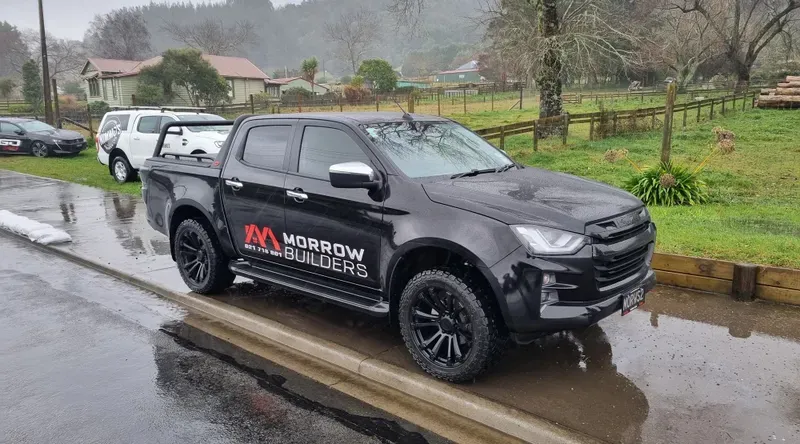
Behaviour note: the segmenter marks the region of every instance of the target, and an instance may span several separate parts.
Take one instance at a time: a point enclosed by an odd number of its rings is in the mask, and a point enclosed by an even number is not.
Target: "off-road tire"
[[[180,223],[174,234],[172,239],[176,263],[182,278],[186,284],[192,291],[202,294],[210,294],[217,293],[231,286],[236,276],[228,269],[229,258],[225,255],[215,234],[199,221],[194,219],[187,219]],[[185,268],[186,262],[185,256],[181,252],[181,240],[185,234],[195,235],[202,243],[203,254],[207,256],[208,271],[202,279],[197,280],[193,279]]]
[[[504,353],[507,348],[508,336],[496,310],[489,300],[486,289],[473,280],[467,274],[445,268],[435,268],[420,272],[409,280],[401,296],[398,309],[400,329],[405,343],[413,358],[422,369],[436,378],[455,383],[471,382],[493,365]],[[447,289],[468,313],[472,327],[472,345],[465,361],[456,367],[449,368],[432,362],[420,349],[414,337],[411,314],[416,294],[432,284],[438,285]]]

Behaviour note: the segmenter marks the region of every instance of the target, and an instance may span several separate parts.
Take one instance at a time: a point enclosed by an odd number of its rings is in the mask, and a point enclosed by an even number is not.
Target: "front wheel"
[[[207,230],[205,226],[198,221],[193,219],[183,220],[176,230],[172,240],[177,265],[182,278],[186,284],[192,291],[202,294],[216,293],[230,286],[235,278],[228,268],[228,261],[214,233]]]
[[[37,141],[32,143],[31,150],[32,154],[36,157],[43,158],[50,156],[50,150],[43,142]]]
[[[498,319],[481,286],[473,284],[466,278],[453,273],[447,269],[431,269],[419,273],[410,280],[402,294],[399,305],[399,318],[401,330],[405,343],[415,361],[428,373],[440,379],[452,382],[464,382],[472,380],[483,372],[501,355],[504,348],[504,337],[498,324]]]

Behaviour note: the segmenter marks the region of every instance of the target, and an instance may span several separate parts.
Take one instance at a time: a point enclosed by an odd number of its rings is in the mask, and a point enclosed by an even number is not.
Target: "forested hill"
[[[143,14],[152,37],[152,45],[155,52],[182,45],[172,39],[164,29],[171,21],[185,25],[202,21],[209,18],[222,21],[226,27],[245,20],[255,24],[259,42],[241,53],[260,67],[271,70],[285,67],[297,68],[303,59],[313,56],[325,61],[326,69],[337,74],[348,74],[347,64],[333,59],[332,47],[325,34],[325,24],[356,8],[363,7],[375,12],[380,21],[382,37],[368,56],[385,58],[398,67],[410,52],[435,50],[456,45],[462,53],[469,52],[483,38],[483,30],[474,19],[480,15],[481,0],[438,0],[429,2],[414,37],[406,30],[396,30],[394,18],[386,11],[390,0],[310,0],[299,4],[275,8],[269,0],[229,0],[225,3],[198,4],[152,4],[135,8]],[[466,58],[472,54],[461,54]]]

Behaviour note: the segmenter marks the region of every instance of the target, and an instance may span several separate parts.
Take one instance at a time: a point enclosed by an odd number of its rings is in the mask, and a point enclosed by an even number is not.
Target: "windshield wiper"
[[[471,171],[460,173],[455,174],[450,177],[450,179],[456,179],[465,177],[469,177],[476,176],[480,174],[488,173],[492,173],[496,172],[496,168],[490,168],[486,169],[472,169]]]
[[[507,164],[496,169],[495,172],[497,173],[501,173],[507,171],[512,168],[517,166],[513,163],[510,164]]]

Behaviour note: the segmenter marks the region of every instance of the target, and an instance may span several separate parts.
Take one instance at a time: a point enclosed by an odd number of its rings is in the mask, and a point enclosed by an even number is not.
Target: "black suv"
[[[508,339],[525,344],[546,333],[591,325],[615,312],[625,314],[640,305],[656,280],[650,266],[656,231],[642,202],[624,191],[579,177],[518,165],[503,152],[455,122],[439,117],[393,113],[259,115],[238,118],[218,157],[161,153],[161,141],[140,172],[150,225],[170,237],[173,256],[187,285],[198,293],[215,293],[231,285],[236,275],[267,282],[398,322],[406,345],[420,366],[436,377],[455,382],[468,381],[480,374],[500,355]]]

